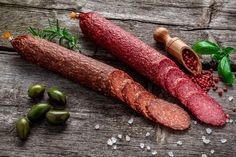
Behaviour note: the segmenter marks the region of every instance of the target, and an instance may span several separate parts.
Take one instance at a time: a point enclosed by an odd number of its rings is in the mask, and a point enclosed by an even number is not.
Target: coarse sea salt
[[[182,141],[177,141],[177,145],[182,145],[183,144]]]
[[[211,154],[213,154],[215,152],[212,148],[212,150],[210,150]]]
[[[168,152],[168,156],[170,157],[174,157],[174,156],[173,152]]]
[[[146,137],[150,136],[150,133],[148,131],[146,134]]]
[[[156,155],[157,153],[156,149],[155,151],[154,149],[152,152],[152,155]]]
[[[193,121],[193,122],[196,126],[197,122],[197,121]]]
[[[207,155],[206,154],[202,154],[201,157],[207,157]]]
[[[96,124],[95,127],[96,131],[97,130],[100,128],[99,124]]]
[[[131,125],[133,123],[134,119],[132,118],[131,117],[128,121],[129,124]]]
[[[227,139],[222,139],[220,140],[222,144],[226,143],[227,141]]]
[[[130,138],[127,134],[126,137],[126,141],[130,141]]]
[[[143,144],[145,143],[140,143],[140,148],[142,148],[143,149],[145,145]]]
[[[111,140],[113,144],[117,142],[117,138],[113,137],[111,137]]]
[[[207,134],[211,134],[212,133],[212,129],[208,128],[206,128],[206,132]]]
[[[115,146],[114,144],[113,149],[116,150],[117,148],[116,144]]]
[[[110,139],[107,140],[107,145],[112,146],[113,144],[112,140]]]
[[[230,101],[231,101],[235,98],[233,96],[229,96],[228,99]]]
[[[208,144],[210,143],[210,140],[205,138],[204,140],[203,138],[203,143]]]
[[[122,139],[122,134],[118,134],[117,137],[120,139]]]
[[[150,146],[146,146],[147,150],[150,150],[152,148]]]

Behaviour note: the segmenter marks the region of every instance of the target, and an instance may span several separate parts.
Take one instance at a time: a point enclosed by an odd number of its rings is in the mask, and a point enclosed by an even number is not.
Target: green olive
[[[16,125],[16,130],[18,134],[19,137],[23,140],[27,139],[28,136],[30,132],[30,128],[28,119],[24,117],[21,117],[17,120]]]
[[[65,105],[66,103],[66,97],[64,93],[55,88],[50,88],[48,91],[48,95],[50,100],[55,103],[61,105]]]
[[[45,86],[41,84],[35,84],[31,85],[28,89],[28,95],[30,98],[37,99],[43,97],[45,90]]]
[[[35,122],[39,120],[44,117],[47,112],[49,111],[50,107],[47,103],[39,103],[34,105],[33,105],[29,112],[28,112],[27,116],[30,121]]]
[[[68,111],[62,110],[51,110],[47,112],[46,117],[48,121],[52,124],[59,125],[65,123],[70,116],[70,113]]]

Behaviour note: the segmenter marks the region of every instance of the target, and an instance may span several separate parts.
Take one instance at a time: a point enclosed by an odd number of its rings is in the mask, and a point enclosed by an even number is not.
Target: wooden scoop
[[[158,42],[166,44],[165,45],[166,51],[175,57],[189,72],[194,73],[198,72],[202,70],[202,67],[201,62],[197,54],[186,44],[178,38],[177,37],[171,38],[169,34],[169,32],[166,28],[160,27],[155,30],[153,35],[154,39]],[[183,58],[183,52],[186,51],[186,50],[191,53],[192,53],[197,57],[195,57],[197,60],[197,65],[196,70],[191,70],[186,64]]]

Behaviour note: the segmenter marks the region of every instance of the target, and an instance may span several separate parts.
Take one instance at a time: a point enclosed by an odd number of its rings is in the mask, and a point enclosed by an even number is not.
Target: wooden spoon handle
[[[154,32],[153,36],[156,41],[162,43],[164,43],[166,46],[168,42],[172,39],[169,34],[169,30],[163,27],[158,27],[160,28],[157,28]]]

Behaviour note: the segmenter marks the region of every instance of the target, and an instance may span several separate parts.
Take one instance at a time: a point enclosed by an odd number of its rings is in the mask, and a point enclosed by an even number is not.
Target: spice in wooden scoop
[[[178,38],[177,37],[171,38],[169,34],[169,31],[165,28],[161,27],[156,29],[153,35],[155,40],[158,42],[164,43],[166,48],[166,51],[175,57],[190,73],[194,73],[199,72],[202,70],[202,66],[199,58],[197,54],[186,44]]]
[[[193,71],[196,72],[198,71],[198,60],[196,55],[187,49],[183,50],[182,55],[183,61],[184,61],[186,66]]]

